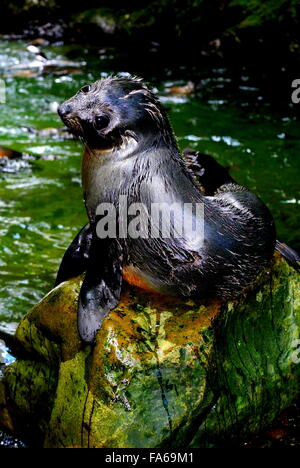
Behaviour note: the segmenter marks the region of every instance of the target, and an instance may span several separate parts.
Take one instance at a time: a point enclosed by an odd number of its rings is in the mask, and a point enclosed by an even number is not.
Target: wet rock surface
[[[199,304],[140,293],[134,289],[124,291],[121,303],[107,318],[98,334],[95,347],[83,346],[78,336],[76,322],[77,298],[81,282],[80,278],[65,283],[51,292],[23,319],[16,333],[18,360],[8,367],[0,383],[1,427],[28,438],[28,442],[37,446],[54,447],[215,447],[238,442],[260,432],[271,423],[280,412],[291,404],[299,390],[300,368],[293,360],[293,343],[298,332],[300,320],[299,277],[283,260],[276,257],[271,268],[267,269],[254,286],[233,302]]]

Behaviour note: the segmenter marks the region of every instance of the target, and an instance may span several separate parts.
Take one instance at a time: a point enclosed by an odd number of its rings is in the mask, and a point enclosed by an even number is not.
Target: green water
[[[190,98],[169,96],[167,90],[177,78],[182,79],[182,73],[177,76],[166,70],[165,78],[158,77],[137,65],[135,69],[127,70],[124,58],[117,59],[112,53],[103,53],[99,56],[98,51],[82,51],[79,46],[44,48],[48,58],[69,58],[87,63],[79,74],[45,75],[33,77],[15,77],[9,67],[34,59],[26,49],[26,43],[1,41],[0,46],[0,73],[6,84],[6,103],[0,105],[0,145],[39,156],[51,155],[55,158],[30,161],[14,173],[0,172],[0,321],[16,322],[52,287],[59,263],[66,247],[86,220],[80,185],[81,143],[54,137],[41,137],[29,132],[26,127],[41,129],[49,127],[61,127],[61,123],[53,109],[53,103],[60,102],[74,93],[81,86],[109,73],[124,72],[128,71],[143,75],[157,89],[162,100],[167,107],[181,149],[188,146],[213,155],[221,163],[232,168],[231,172],[238,182],[245,185],[257,193],[271,209],[277,223],[278,237],[295,248],[299,248],[299,216],[300,137],[297,121],[287,115],[272,114],[267,105],[258,105],[263,100],[258,91],[251,89],[245,76],[246,88],[242,86],[239,102],[233,102],[226,96],[226,72],[219,70],[203,73],[206,85],[199,95]],[[190,79],[188,70],[184,70],[186,80]]]

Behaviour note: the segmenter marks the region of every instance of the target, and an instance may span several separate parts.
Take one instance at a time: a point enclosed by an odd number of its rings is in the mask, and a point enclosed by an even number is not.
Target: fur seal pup
[[[74,240],[64,256],[57,277],[56,285],[86,271],[79,298],[78,317],[78,327],[81,338],[87,343],[93,343],[104,318],[119,303],[123,280],[139,287],[162,294],[198,298],[218,297],[224,300],[234,296],[254,281],[257,276],[267,265],[273,254],[276,242],[274,222],[269,210],[257,196],[235,182],[222,167],[211,158],[194,155],[194,169],[192,153],[187,158],[187,164],[182,158],[165,111],[156,98],[142,81],[136,78],[111,77],[83,87],[76,95],[61,105],[58,112],[65,125],[84,140],[85,146],[82,168],[82,179],[85,203],[89,221]],[[192,210],[188,212],[190,221],[179,236],[163,237],[161,224],[157,227],[159,235],[122,236],[118,230],[115,237],[99,237],[97,227],[99,220],[103,219],[98,211],[98,206],[103,203],[115,205],[117,218],[121,217],[120,196],[126,197],[128,206],[141,202],[149,211],[153,203],[162,206],[162,216],[168,215],[169,206],[202,205],[204,216]],[[172,218],[172,229],[182,214],[181,208],[176,208]],[[145,228],[148,234],[149,226],[148,222]],[[133,217],[129,213],[127,221]],[[194,229],[199,225],[202,229]]]

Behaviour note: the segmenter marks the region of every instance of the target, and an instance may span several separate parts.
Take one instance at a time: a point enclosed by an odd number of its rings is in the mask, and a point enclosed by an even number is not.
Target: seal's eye
[[[91,86],[89,85],[85,85],[87,86],[84,86],[81,90],[82,93],[86,94],[90,92],[91,88]]]
[[[107,127],[109,123],[109,119],[107,116],[103,115],[99,115],[95,117],[94,125],[97,130],[101,130]]]

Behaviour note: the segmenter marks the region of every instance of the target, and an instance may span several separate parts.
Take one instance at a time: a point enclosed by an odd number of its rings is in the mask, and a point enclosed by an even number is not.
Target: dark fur
[[[152,278],[158,292],[170,295],[174,294],[196,298],[218,297],[223,299],[232,297],[254,281],[270,260],[274,251],[276,238],[273,219],[263,202],[251,192],[236,184],[224,169],[211,158],[197,153],[188,155],[187,163],[181,158],[175,139],[165,112],[156,98],[140,80],[115,77],[96,82],[60,106],[59,113],[65,124],[84,139],[91,157],[99,150],[112,148],[111,163],[104,165],[99,172],[99,180],[108,180],[112,182],[85,188],[85,198],[90,224],[83,233],[87,234],[86,248],[82,248],[82,237],[74,241],[62,264],[57,282],[77,274],[81,270],[87,272],[80,295],[79,308],[79,330],[83,340],[92,343],[103,319],[117,303],[120,296],[122,280],[121,272],[123,267],[130,264]],[[96,202],[117,202],[119,194],[127,194],[129,203],[142,202],[148,207],[154,200],[169,203],[179,200],[183,203],[204,203],[205,241],[200,250],[190,250],[182,239],[98,239],[95,232],[97,219],[95,212]],[[129,137],[136,143],[130,153],[124,157],[122,178],[113,170],[114,161],[119,161],[122,156],[122,149]],[[81,269],[77,258],[81,251],[82,255]],[[72,273],[72,259],[74,251],[74,270]],[[199,185],[203,187],[202,194]]]

